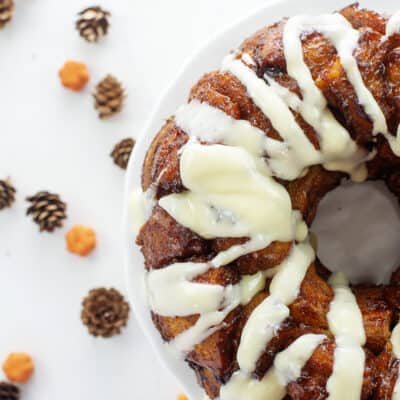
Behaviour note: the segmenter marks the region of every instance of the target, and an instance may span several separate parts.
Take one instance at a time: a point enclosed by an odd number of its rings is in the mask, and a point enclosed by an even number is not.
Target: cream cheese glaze
[[[353,53],[358,44],[359,34],[341,14],[316,16],[300,16],[287,19],[283,34],[283,47],[288,74],[299,84],[301,97],[281,86],[269,76],[258,77],[252,68],[255,64],[249,54],[234,53],[225,58],[221,70],[234,75],[246,89],[248,95],[264,114],[281,137],[282,141],[271,139],[247,121],[234,119],[218,109],[195,100],[179,108],[175,115],[175,124],[191,138],[180,152],[180,175],[186,191],[162,197],[157,203],[180,224],[206,239],[249,237],[248,241],[217,254],[211,261],[200,263],[191,262],[177,263],[146,274],[150,306],[155,313],[164,316],[199,316],[197,323],[169,343],[173,349],[184,354],[221,327],[228,314],[241,304],[246,304],[259,292],[265,289],[266,279],[272,277],[267,298],[250,315],[241,335],[237,358],[239,369],[221,389],[220,400],[280,400],[286,395],[286,385],[300,377],[302,368],[326,337],[322,335],[303,335],[275,357],[273,366],[260,381],[252,377],[258,359],[285,319],[290,316],[289,306],[297,297],[308,268],[316,257],[309,243],[308,232],[299,212],[293,210],[288,192],[274,177],[292,180],[302,176],[311,165],[323,164],[326,169],[348,172],[356,180],[366,179],[365,161],[370,155],[358,148],[348,132],[333,116],[323,95],[315,83],[304,60],[301,37],[303,32],[318,31],[328,39],[336,49],[341,64],[364,110],[373,124],[373,135],[385,135],[395,155],[400,155],[400,140],[388,128],[383,111],[364,83]],[[366,354],[362,348],[366,340],[361,313],[344,274],[334,274],[329,281],[335,294],[327,316],[330,329],[336,340],[333,371],[326,386],[331,400],[360,399]],[[293,245],[289,256],[280,266],[271,271],[243,277],[240,283],[228,287],[193,282],[194,278],[212,268],[219,268],[246,254],[263,249],[274,241],[292,241]],[[141,226],[155,203],[148,195],[137,192],[135,196],[135,207],[144,211],[136,213],[135,226]],[[314,147],[294,118],[293,111],[298,112],[318,135],[320,150]],[[399,12],[388,21],[386,37],[400,30],[400,16]],[[392,337],[394,355],[400,356],[400,328],[395,328]],[[400,399],[399,390],[395,390],[394,399]]]
[[[290,197],[286,190],[270,176],[268,169],[262,160],[251,156],[247,151],[242,148],[222,145],[214,145],[204,146],[197,143],[188,143],[182,150],[180,162],[181,177],[183,184],[188,190],[182,193],[168,195],[159,200],[159,205],[164,209],[182,225],[189,228],[203,237],[209,239],[220,237],[253,237],[257,235],[264,235],[266,245],[274,240],[286,241],[293,239],[293,221]]]
[[[400,33],[400,11],[398,11],[391,16],[387,23],[386,28],[386,38],[394,34],[399,33]]]
[[[335,336],[336,346],[334,354],[334,359],[333,372],[327,383],[328,399],[333,400],[350,400],[360,398],[361,394],[363,380],[365,359],[365,354],[362,348],[366,340],[362,316],[355,297],[350,288],[349,283],[345,275],[339,272],[333,275],[329,281],[334,290],[335,296],[330,306],[330,310],[327,316],[329,327],[331,331]]]
[[[296,122],[293,114],[274,88],[265,84],[265,81],[260,78],[248,67],[241,60],[237,60],[234,55],[230,55],[223,61],[222,71],[228,71],[238,78],[246,88],[249,95],[257,106],[261,109],[271,122],[272,125],[285,141],[285,151],[281,151],[280,147],[269,145],[272,141],[265,143],[265,151],[269,158],[268,163],[275,175],[287,179],[293,179],[301,175],[305,168],[310,165],[322,163],[321,154],[312,144],[308,139],[301,128]],[[247,59],[249,62],[249,57],[247,54]]]
[[[130,205],[131,215],[133,226],[134,232],[138,233],[141,227],[147,220],[151,216],[151,212],[155,204],[154,195],[152,189],[150,189],[144,193],[143,193],[141,189],[136,189],[131,193],[130,200]]]
[[[259,381],[251,378],[242,371],[235,373],[227,385],[222,388],[220,396],[220,400],[262,400],[266,399],[271,400],[280,400],[286,395],[286,386],[289,382],[294,381],[301,376],[301,370],[318,346],[327,338],[323,335],[306,334],[296,340],[285,350],[276,355],[273,366],[267,373],[262,380]]]
[[[302,80],[310,93],[314,93],[313,106],[311,108],[308,99],[301,100],[296,94],[290,92],[285,88],[281,86],[266,75],[265,79],[270,85],[266,85],[264,80],[260,78],[248,67],[244,63],[230,55],[224,60],[222,69],[230,72],[237,77],[246,88],[248,93],[252,99],[268,118],[277,132],[281,135],[287,148],[282,152],[276,143],[271,144],[272,140],[267,143],[265,151],[269,157],[268,162],[275,175],[285,179],[294,179],[300,176],[304,169],[312,165],[323,164],[337,170],[352,173],[363,161],[365,154],[357,149],[356,145],[345,128],[337,122],[329,110],[325,99],[313,81],[309,82],[303,76]],[[291,110],[299,112],[303,117],[315,130],[320,135],[322,151],[317,150],[308,139],[302,129],[296,121]],[[249,56],[244,58],[249,62]]]
[[[392,350],[396,358],[400,359],[400,324],[399,322],[393,330],[391,336],[391,342],[393,347]]]
[[[240,285],[224,287],[216,285],[208,285],[192,282],[192,279],[212,268],[227,264],[242,255],[265,248],[274,240],[289,241],[294,240],[299,232],[304,237],[304,233],[298,226],[303,227],[303,223],[298,221],[299,213],[294,212],[291,207],[290,197],[284,188],[270,177],[269,172],[260,158],[253,157],[250,153],[239,147],[216,145],[205,146],[190,142],[182,150],[180,168],[182,181],[188,191],[163,197],[158,203],[181,224],[189,228],[204,238],[227,237],[250,237],[249,241],[220,253],[208,263],[178,263],[159,270],[150,271],[148,275],[148,284],[150,303],[153,311],[164,316],[183,316],[201,314],[200,318],[194,326],[175,339],[173,345],[184,351],[188,351],[196,344],[209,335],[231,310],[242,302],[240,298]],[[302,251],[297,251],[298,257],[302,255]],[[286,288],[282,281],[281,287]]]
[[[288,306],[296,299],[306,272],[314,257],[314,252],[312,248],[309,244],[304,243],[294,246],[288,258],[279,266],[275,275],[270,284],[270,294],[253,312],[246,323],[242,334],[237,356],[238,363],[241,370],[249,374],[254,371],[258,360],[269,342],[275,334],[284,320],[289,317],[290,312]]]
[[[241,304],[244,305],[248,304],[253,298],[257,294],[265,288],[266,283],[266,279],[273,277],[277,270],[278,269],[274,268],[266,271],[260,271],[252,275],[246,275],[242,276],[240,283],[240,292]]]
[[[339,13],[326,15],[314,16],[307,15],[290,18],[285,25],[283,39],[285,57],[287,62],[287,70],[289,75],[296,80],[301,89],[306,105],[314,105],[315,109],[306,106],[305,115],[306,119],[312,121],[315,117],[315,110],[326,109],[326,100],[313,81],[311,74],[303,58],[302,42],[300,36],[302,32],[312,30],[322,33],[332,44],[336,49],[342,66],[357,95],[359,101],[373,122],[374,134],[389,134],[384,114],[372,94],[365,85],[353,54],[358,44],[359,36],[359,31],[352,28],[350,22]],[[322,147],[327,140],[326,147],[336,146],[335,141],[329,138],[329,133],[325,136],[322,130],[318,130],[322,138]]]

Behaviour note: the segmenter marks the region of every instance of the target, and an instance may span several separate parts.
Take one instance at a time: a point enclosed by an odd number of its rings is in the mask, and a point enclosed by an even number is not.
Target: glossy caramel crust
[[[272,364],[276,354],[305,333],[324,333],[329,338],[319,346],[303,369],[301,378],[289,384],[287,399],[304,400],[326,399],[327,395],[325,385],[332,371],[335,342],[328,330],[327,313],[334,293],[325,280],[330,273],[318,261],[310,265],[298,297],[290,307],[291,315],[269,344],[258,362],[255,377],[261,378]],[[318,33],[303,34],[304,59],[336,118],[344,124],[359,145],[378,150],[376,158],[368,164],[369,179],[384,179],[392,192],[400,197],[400,159],[394,155],[383,137],[373,138],[371,122],[358,102],[357,97],[338,60],[336,51],[328,41]],[[353,289],[362,313],[367,339],[365,350],[367,354],[362,399],[390,399],[398,374],[399,362],[392,358],[389,339],[392,328],[399,318],[400,302],[400,272],[393,276],[391,285],[375,287],[360,286]],[[393,35],[388,41],[380,42],[388,18],[372,11],[359,9],[357,5],[352,5],[340,11],[361,34],[359,46],[355,54],[365,84],[373,94],[386,116],[391,131],[395,132],[400,120],[400,35]],[[174,262],[209,260],[219,252],[235,244],[245,242],[249,238],[204,240],[192,231],[180,225],[162,209],[156,205],[149,220],[142,228],[137,240],[145,257],[147,269],[162,268]],[[223,327],[194,348],[185,358],[196,373],[200,383],[212,399],[217,398],[222,384],[226,383],[237,368],[236,355],[242,329],[252,311],[268,295],[267,289],[255,296],[248,305],[239,307],[229,314]],[[270,122],[248,96],[242,84],[233,75],[216,71],[207,74],[195,85],[189,97],[210,104],[236,119],[244,119],[265,132],[267,136],[281,141],[279,133],[274,130]],[[184,190],[179,174],[179,149],[188,141],[188,136],[176,126],[172,117],[163,126],[148,151],[143,168],[142,185],[145,191],[152,185],[158,199],[170,193],[178,193]],[[282,44],[283,21],[259,31],[242,44],[241,51],[250,54],[257,64],[254,68],[259,77],[268,74],[290,90],[299,93],[297,85],[287,74]],[[319,202],[326,193],[338,186],[345,175],[337,172],[328,172],[320,166],[313,166],[304,177],[290,182],[281,181],[290,194],[294,209],[301,211],[306,222],[311,225],[316,213]],[[237,283],[242,275],[268,269],[280,264],[290,251],[292,243],[275,242],[265,249],[242,257],[216,271],[209,271],[196,279],[197,281],[226,285]],[[198,315],[170,318],[153,314],[153,321],[165,341],[169,341],[197,322]],[[298,114],[293,113],[314,146],[318,147],[317,133]]]

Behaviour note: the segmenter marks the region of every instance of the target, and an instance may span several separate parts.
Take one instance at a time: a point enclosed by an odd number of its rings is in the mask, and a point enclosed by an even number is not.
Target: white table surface
[[[127,329],[118,337],[107,340],[91,338],[80,321],[80,302],[90,288],[102,286],[113,286],[125,293],[121,223],[124,172],[113,165],[109,154],[114,144],[122,138],[137,135],[162,91],[175,76],[183,61],[210,36],[256,7],[265,4],[265,0],[167,0],[103,0],[94,3],[84,0],[16,0],[16,11],[14,21],[0,33],[0,178],[10,176],[18,190],[17,200],[12,209],[0,212],[0,363],[10,351],[27,351],[34,357],[36,368],[33,380],[22,388],[24,400],[136,399],[173,400],[180,391],[179,384],[161,367],[132,315]],[[39,234],[37,225],[24,215],[27,204],[23,198],[40,190],[58,192],[68,204],[69,217],[64,228],[53,234]],[[124,82],[129,96],[123,114],[107,122],[98,120],[92,104],[91,93],[96,82],[107,73],[113,73]],[[112,11],[111,29],[107,38],[98,45],[90,45],[80,39],[74,28],[75,14],[82,9],[97,3]],[[98,248],[90,257],[82,259],[65,251],[64,233],[75,223],[83,223],[94,227],[98,235]],[[67,59],[81,60],[88,64],[92,78],[86,90],[75,94],[62,88],[57,75],[58,70]]]
[[[10,351],[26,351],[33,355],[37,367],[32,381],[23,387],[23,400],[106,400],[129,399],[174,400],[180,391],[179,384],[159,363],[132,315],[128,327],[121,336],[106,340],[92,338],[80,321],[81,300],[92,287],[113,286],[125,293],[121,221],[124,172],[113,165],[109,154],[114,144],[124,137],[137,135],[161,94],[190,54],[209,37],[251,10],[265,4],[266,0],[145,0],[101,0],[100,4],[112,12],[110,34],[100,45],[90,45],[80,39],[74,28],[75,14],[85,7],[96,4],[83,0],[15,0],[17,7],[14,21],[0,35],[0,179],[10,175],[18,191],[17,201],[12,209],[0,212],[0,363]],[[322,203],[317,221],[327,214],[331,215],[330,232],[322,222],[316,230],[327,244],[334,244],[322,252],[352,254],[355,247],[349,238],[357,236],[357,231],[346,230],[344,235],[337,235],[342,223],[358,211],[358,225],[371,218],[371,209],[350,200],[369,196],[371,206],[372,196],[361,189],[350,197],[344,194]],[[59,193],[68,203],[68,218],[64,228],[53,234],[39,234],[37,225],[24,215],[26,208],[25,197],[43,189]],[[113,73],[124,82],[129,96],[123,114],[109,121],[99,121],[93,107],[91,93],[96,82],[108,73]],[[399,213],[394,200],[381,195],[382,189],[377,189],[373,202],[380,212],[362,237],[366,246],[370,237],[383,239],[386,253],[397,250],[397,243],[386,240],[385,236],[397,238],[400,233]],[[75,223],[83,223],[94,227],[98,234],[98,248],[90,257],[82,259],[65,251],[64,233]],[[56,73],[67,59],[81,60],[89,64],[92,80],[83,93],[73,93],[61,87]],[[339,219],[339,199],[346,199],[345,204],[356,205]],[[341,243],[332,241],[339,238],[343,239]],[[370,263],[373,256],[367,253]]]

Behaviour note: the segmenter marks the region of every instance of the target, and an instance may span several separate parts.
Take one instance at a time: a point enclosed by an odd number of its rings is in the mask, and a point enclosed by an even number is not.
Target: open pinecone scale
[[[111,157],[113,158],[115,164],[121,168],[125,170],[126,170],[131,154],[135,144],[135,141],[131,138],[126,138],[116,144],[111,153]]]
[[[109,27],[109,23],[108,18],[111,14],[108,12],[97,6],[95,7],[90,7],[85,9],[79,13],[79,18],[76,23],[76,28],[79,32],[81,37],[87,41],[91,43],[97,42],[101,38],[107,34]]]
[[[1,210],[7,207],[10,207],[15,200],[16,189],[13,187],[9,179],[5,179],[7,180],[0,180],[0,210]]]
[[[15,385],[9,382],[1,381],[0,384],[0,400],[19,400],[20,398],[20,392],[19,388]]]
[[[9,22],[10,22],[13,16],[14,12],[14,1],[12,0],[0,0],[0,29],[1,29]]]

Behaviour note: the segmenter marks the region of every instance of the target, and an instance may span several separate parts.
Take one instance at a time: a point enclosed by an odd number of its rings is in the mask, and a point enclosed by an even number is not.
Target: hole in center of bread
[[[398,202],[395,196],[391,194],[383,182],[368,182],[361,184],[347,182],[326,195],[320,204],[317,215],[310,230],[317,235],[317,255],[326,267],[332,271],[344,271],[353,284],[360,283],[382,284],[389,281],[391,273],[400,266],[400,210]]]

